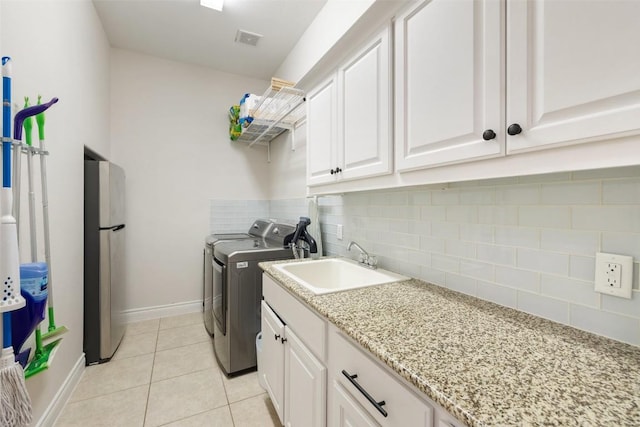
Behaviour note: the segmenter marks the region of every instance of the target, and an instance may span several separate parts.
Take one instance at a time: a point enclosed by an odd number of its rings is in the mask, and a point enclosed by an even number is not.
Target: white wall
[[[286,132],[271,142],[271,161],[269,164],[269,177],[270,199],[274,200],[302,198],[306,196],[306,124],[302,123],[295,131],[293,137],[290,132]],[[292,151],[292,138],[295,138],[294,149]]]
[[[51,153],[48,160],[52,263],[52,284],[55,290],[56,323],[69,329],[62,342],[50,368],[26,381],[34,406],[34,421],[39,419],[82,354],[83,328],[83,160],[84,144],[103,154],[109,155],[109,46],[91,1],[3,1],[0,28],[2,54],[13,57],[13,100],[21,105],[23,96],[28,95],[35,101],[36,95],[41,94],[47,99],[57,95],[61,101],[48,112],[46,121],[48,148]],[[26,205],[23,205],[21,222],[26,225]],[[41,248],[40,258],[45,259]]]
[[[269,83],[113,48],[111,59],[111,112],[112,160],[124,167],[127,178],[127,309],[135,309],[202,300],[202,254],[204,239],[209,231],[210,199],[268,199],[269,187],[266,150],[262,147],[251,148],[229,141],[227,111],[232,104],[237,103],[244,92],[263,93]]]
[[[328,0],[325,5],[277,70],[276,75],[282,78],[298,82],[319,62],[356,22],[371,7],[375,0]]]

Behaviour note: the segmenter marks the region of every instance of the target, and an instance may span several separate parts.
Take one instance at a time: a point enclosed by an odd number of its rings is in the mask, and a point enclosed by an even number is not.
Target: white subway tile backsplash
[[[568,275],[569,269],[569,255],[522,248],[518,248],[516,265],[520,268],[547,273],[562,275]]]
[[[448,255],[455,256],[462,258],[476,258],[476,245],[473,243],[463,241],[456,239],[449,239],[445,241],[445,248],[444,252]]]
[[[555,298],[565,300],[570,300],[574,303],[597,308],[600,302],[599,293],[594,292],[594,286],[592,282],[581,281],[564,277],[547,275],[543,274],[540,279],[541,285],[541,294]]]
[[[434,269],[428,266],[422,265],[421,268],[421,274],[419,277],[420,279],[433,284],[440,286],[445,286],[446,276],[446,272]]]
[[[431,234],[431,222],[422,220],[414,221],[409,220],[407,223],[407,232],[421,236],[427,236]]]
[[[420,236],[420,248],[422,251],[444,253],[445,251],[445,239],[436,237],[424,236]]]
[[[573,278],[594,282],[595,272],[595,255],[590,257],[584,256],[570,255],[570,261],[569,276]]]
[[[518,224],[522,226],[556,228],[569,228],[571,224],[571,212],[568,206],[561,207],[551,206],[521,206],[519,209]]]
[[[389,231],[396,232],[405,233],[409,233],[409,220],[399,219],[391,219],[388,221],[388,225]]]
[[[591,230],[610,232],[640,232],[640,206],[636,205],[632,206],[576,206],[572,207],[572,228],[576,229]]]
[[[639,319],[640,319],[640,291],[632,291],[632,299],[621,298],[603,294],[601,296],[601,306],[602,310],[616,313]]]
[[[478,206],[447,206],[446,209],[446,222],[469,223],[478,223]]]
[[[463,293],[470,295],[475,296],[477,292],[477,281],[474,279],[453,273],[446,273],[446,287],[455,291]]]
[[[434,237],[439,237],[447,239],[458,239],[460,235],[460,228],[459,224],[455,223],[441,222],[431,221],[431,235]]]
[[[491,188],[482,188],[470,188],[460,189],[459,193],[460,201],[461,205],[495,205],[495,189]]]
[[[602,204],[621,204],[625,205],[632,204],[640,204],[640,181],[637,177],[633,179],[603,182],[603,191]]]
[[[495,227],[495,243],[500,245],[531,248],[540,248],[540,230],[534,228],[518,227]]]
[[[478,222],[484,224],[509,225],[517,225],[518,221],[518,207],[514,206],[478,206]]]
[[[446,206],[423,206],[421,209],[421,214],[420,218],[423,220],[434,221],[442,221],[446,220]]]
[[[540,198],[540,187],[537,185],[514,185],[510,186],[500,187],[496,188],[496,205],[534,205],[539,204]]]
[[[495,281],[497,284],[532,292],[539,292],[540,286],[540,273],[526,270],[502,266],[495,266]]]
[[[415,250],[409,250],[407,253],[407,262],[418,265],[431,265],[431,254],[427,252]]]
[[[460,224],[460,239],[465,241],[469,241],[483,243],[493,243],[494,239],[494,228],[492,225],[478,224]]]
[[[477,279],[486,280],[494,280],[494,265],[465,259],[460,259],[459,270],[461,275],[469,276]]]
[[[489,301],[505,306],[513,308],[516,308],[517,302],[517,291],[514,289],[492,283],[479,280],[477,283],[477,297]]]
[[[594,182],[570,182],[564,183],[542,184],[541,189],[541,204],[546,205],[566,205],[589,204],[599,204],[601,200],[601,184],[598,180]]]
[[[433,205],[455,205],[459,204],[459,191],[454,189],[445,189],[443,190],[433,190],[431,197],[431,201]]]
[[[515,248],[511,247],[493,245],[483,244],[478,244],[476,248],[477,259],[495,264],[508,265],[515,265],[516,257],[516,252]]]
[[[640,322],[637,318],[633,318],[591,308],[572,304],[571,306],[570,323],[574,327],[597,334],[602,335],[621,341],[638,346],[640,345]]]
[[[459,273],[459,259],[455,257],[437,254],[431,254],[431,266],[432,268],[446,272],[452,272]]]
[[[391,192],[370,193],[369,198],[369,203],[373,205],[381,205],[385,206],[392,205],[408,205],[409,198],[407,191],[395,191]]]
[[[425,205],[431,205],[431,191],[413,191],[409,193],[409,205],[416,205],[420,206]]]
[[[581,231],[548,229],[541,230],[541,249],[557,252],[564,252],[572,254],[585,255],[592,255],[599,251],[600,241],[600,234],[596,232]]]
[[[568,324],[569,315],[568,317],[569,304],[568,302],[536,294],[526,292],[518,291],[518,299],[517,308],[522,311],[561,323]]]
[[[640,260],[640,233],[630,233],[626,232],[622,233],[616,233],[608,232],[606,233],[602,233],[602,243],[601,247],[602,252],[612,253],[633,256],[636,261]]]

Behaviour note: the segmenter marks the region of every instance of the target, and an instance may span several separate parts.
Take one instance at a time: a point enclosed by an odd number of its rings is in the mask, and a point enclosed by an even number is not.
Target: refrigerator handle
[[[110,227],[100,227],[99,230],[105,230],[118,231],[124,229],[126,225],[125,224],[122,224],[118,225]]]

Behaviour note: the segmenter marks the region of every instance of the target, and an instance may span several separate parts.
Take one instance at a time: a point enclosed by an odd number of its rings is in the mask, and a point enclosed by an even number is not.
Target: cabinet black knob
[[[522,132],[522,129],[520,125],[516,123],[514,123],[508,127],[507,132],[511,136],[519,134]]]
[[[330,170],[331,175],[336,174],[334,173],[338,173],[333,169]]]
[[[485,141],[488,141],[496,138],[496,134],[493,130],[489,129],[483,132],[482,136]]]
[[[287,338],[281,338],[281,343],[284,344],[287,340]]]
[[[280,335],[278,334],[274,334],[274,337],[276,341],[280,338]]]
[[[342,172],[342,169],[338,167],[336,169],[336,173]]]

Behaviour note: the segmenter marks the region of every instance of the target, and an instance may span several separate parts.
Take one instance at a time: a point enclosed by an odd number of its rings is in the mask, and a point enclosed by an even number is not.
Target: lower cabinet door
[[[323,365],[288,327],[285,327],[286,334],[284,387],[285,391],[285,427],[324,427],[326,423],[326,386],[327,370]]]
[[[330,427],[378,427],[379,425],[376,421],[372,419],[356,400],[355,401],[340,383],[333,381],[330,395],[332,396],[330,415],[330,419],[328,425]]]
[[[285,347],[283,344],[285,330],[285,326],[266,303],[263,300],[261,304],[262,312],[261,318],[262,342],[262,357],[261,359],[263,366],[260,370],[264,380],[267,390],[281,423],[284,423],[284,355]]]

